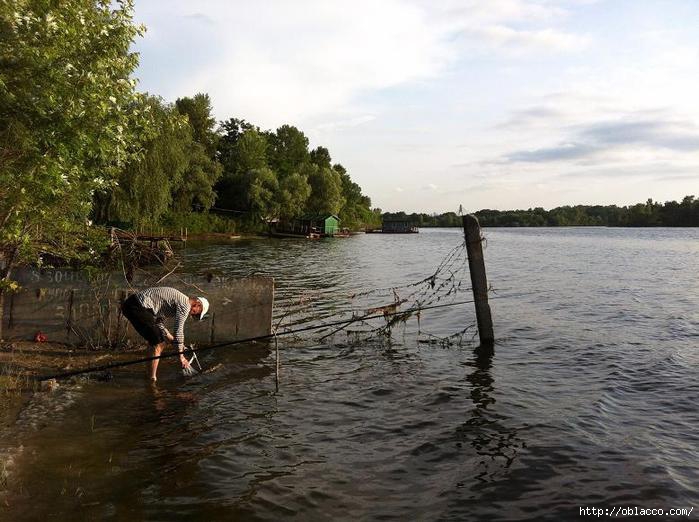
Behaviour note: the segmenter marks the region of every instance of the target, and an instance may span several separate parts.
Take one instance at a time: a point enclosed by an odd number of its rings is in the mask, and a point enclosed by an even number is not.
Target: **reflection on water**
[[[2,439],[8,449],[20,438],[24,447],[11,478],[2,517],[11,520],[217,520],[340,519],[567,520],[578,516],[580,506],[690,507],[696,501],[699,385],[696,343],[699,338],[699,230],[502,229],[486,231],[488,276],[499,295],[491,303],[498,342],[493,352],[418,343],[414,321],[398,328],[391,339],[356,340],[344,331],[322,342],[314,335],[279,340],[281,365],[277,389],[274,345],[252,345],[201,354],[202,365],[216,370],[184,382],[174,361],[162,361],[161,381],[155,389],[144,383],[140,369],[116,371],[114,381],[68,388],[29,407],[16,430]],[[416,281],[428,274],[462,238],[459,230],[426,230],[414,237],[360,236],[340,241],[254,241],[187,249],[186,264],[195,271],[202,267],[230,275],[258,271],[275,276],[280,311],[307,293],[321,296],[320,313],[332,313],[350,292]],[[474,319],[472,308],[461,306],[424,313],[420,327],[437,335],[451,333]]]
[[[471,387],[470,396],[474,407],[468,420],[457,429],[457,435],[464,440],[468,440],[479,456],[484,457],[479,463],[480,469],[474,470],[476,480],[489,483],[500,470],[509,468],[514,461],[523,442],[518,438],[515,430],[504,425],[505,418],[494,413],[489,409],[496,401],[492,395],[493,389],[493,378],[490,372],[492,361],[492,352],[487,348],[477,352],[474,363],[466,363],[473,367],[473,371],[466,377]],[[494,471],[489,470],[494,467]]]

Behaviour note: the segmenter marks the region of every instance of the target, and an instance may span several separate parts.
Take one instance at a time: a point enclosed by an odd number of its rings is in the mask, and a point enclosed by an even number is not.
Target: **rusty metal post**
[[[493,348],[494,337],[491,312],[488,300],[488,287],[482,247],[482,239],[480,226],[476,217],[472,215],[464,215],[462,219],[466,243],[470,275],[476,313],[478,330],[481,346]]]

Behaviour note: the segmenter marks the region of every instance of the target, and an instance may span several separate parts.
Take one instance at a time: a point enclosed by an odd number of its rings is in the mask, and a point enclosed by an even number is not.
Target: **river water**
[[[277,386],[273,345],[254,344],[202,354],[203,365],[216,370],[185,382],[172,361],[162,362],[158,387],[145,385],[141,368],[115,372],[114,381],[73,384],[33,400],[2,445],[18,449],[0,515],[5,520],[435,520],[577,520],[581,507],[694,508],[699,511],[699,281],[699,229],[554,228],[550,229],[486,229],[486,259],[497,342],[493,356],[477,355],[468,335],[462,345],[421,342],[456,332],[474,321],[472,304],[423,311],[419,328],[414,319],[394,328],[392,338],[353,338],[342,332],[321,342],[313,332],[279,339],[281,369]],[[255,271],[274,275],[277,287],[277,319],[287,319],[329,318],[343,311],[349,293],[416,281],[431,274],[448,253],[463,241],[457,229],[422,229],[420,234],[399,236],[365,235],[324,241],[254,240],[187,248],[184,257],[187,270],[244,275]]]

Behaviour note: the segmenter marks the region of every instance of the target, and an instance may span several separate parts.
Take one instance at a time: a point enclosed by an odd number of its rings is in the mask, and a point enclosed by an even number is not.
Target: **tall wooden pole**
[[[481,230],[477,218],[472,215],[466,215],[462,217],[466,243],[471,282],[475,304],[478,330],[481,346],[491,348],[494,343],[494,337],[490,306],[488,302],[488,288],[482,246]]]

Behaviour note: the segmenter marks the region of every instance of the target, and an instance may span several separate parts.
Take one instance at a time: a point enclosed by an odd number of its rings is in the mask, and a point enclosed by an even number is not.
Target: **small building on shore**
[[[418,233],[419,231],[417,226],[413,223],[409,221],[405,220],[384,220],[382,226],[382,233]]]
[[[271,236],[284,237],[305,237],[310,238],[333,237],[341,231],[340,226],[340,220],[338,216],[330,214],[326,215],[306,216],[289,221],[280,221],[272,225],[271,232]]]

